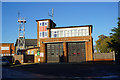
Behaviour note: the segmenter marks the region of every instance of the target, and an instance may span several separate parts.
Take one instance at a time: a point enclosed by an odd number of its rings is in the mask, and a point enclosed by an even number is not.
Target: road
[[[16,80],[21,78],[22,79],[28,79],[33,78],[31,79],[38,78],[57,78],[54,76],[47,76],[47,77],[44,75],[32,73],[27,71],[19,70],[8,67],[2,67],[2,79],[16,79]]]
[[[102,64],[98,65],[92,64],[35,64],[31,65],[24,65],[8,67],[3,67],[2,70],[2,76],[3,80],[7,80],[8,78],[8,80],[12,79],[17,80],[21,78],[21,80],[26,79],[24,80],[30,79],[34,80],[37,79],[39,80],[44,79],[48,79],[48,78],[52,80],[54,79],[52,78],[57,79],[66,79],[64,80],[69,79],[81,80],[85,79],[84,80],[88,79],[93,80],[110,80],[108,79],[113,80],[111,79],[116,80],[120,80],[120,65],[116,65],[110,64],[106,65]]]

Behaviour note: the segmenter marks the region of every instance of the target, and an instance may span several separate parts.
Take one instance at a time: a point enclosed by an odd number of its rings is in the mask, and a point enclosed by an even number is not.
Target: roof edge
[[[80,26],[71,26],[59,27],[52,28],[50,29],[54,29],[65,28],[71,28],[82,27],[92,27],[92,25],[82,25]]]
[[[15,44],[13,43],[0,43],[1,44]]]
[[[36,20],[36,22],[39,21],[51,20],[52,19],[39,19],[41,20]]]

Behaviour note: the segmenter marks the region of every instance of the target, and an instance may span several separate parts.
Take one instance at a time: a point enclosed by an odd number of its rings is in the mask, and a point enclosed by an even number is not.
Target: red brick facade
[[[1,43],[0,46],[1,53],[0,54],[3,54],[3,56],[9,56],[9,54],[14,54],[15,52],[15,50],[14,43]]]
[[[74,42],[85,41],[85,45],[86,57],[86,61],[92,61],[93,59],[93,41],[91,40],[93,40],[91,35],[92,31],[92,25],[82,26],[78,26],[81,27],[88,27],[89,31],[88,29],[89,33],[89,36],[85,36],[71,37],[65,37],[51,38],[51,28],[52,30],[51,25],[52,23],[50,19],[48,19],[48,23],[49,23],[48,27],[47,31],[48,29],[48,38],[39,38],[39,22],[37,21],[46,21],[44,20],[36,20],[37,22],[37,44],[38,48],[40,43],[40,53],[44,53],[44,57],[40,57],[40,62],[46,62],[46,58],[47,54],[46,49],[46,43],[57,43],[62,42],[63,44],[64,57],[64,61],[67,62],[67,57],[68,59],[67,55],[68,56],[67,46],[67,42]],[[70,28],[75,28],[73,27],[67,27]],[[54,28],[55,30],[55,25]]]

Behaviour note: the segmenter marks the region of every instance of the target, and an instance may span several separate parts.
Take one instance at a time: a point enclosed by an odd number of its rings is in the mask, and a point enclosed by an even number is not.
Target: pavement
[[[38,64],[27,64],[19,65],[15,65],[4,67],[2,69],[2,79],[4,80],[8,80],[6,79],[11,80],[9,79],[16,80],[21,79],[21,80],[23,79],[28,80],[28,79],[37,80],[35,79],[40,80],[45,79],[49,80],[47,79],[55,80],[53,79],[57,80],[60,79],[65,80],[69,79],[80,80],[120,80],[120,65],[112,64],[82,64],[76,63],[78,64],[62,63],[42,63]]]

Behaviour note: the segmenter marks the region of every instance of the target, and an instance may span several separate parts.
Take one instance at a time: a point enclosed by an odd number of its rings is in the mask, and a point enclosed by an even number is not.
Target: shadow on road
[[[120,76],[120,65],[117,65],[112,62],[88,62],[86,63],[43,63],[23,65],[17,65],[9,67],[9,68],[13,69],[22,70],[30,72],[37,74],[45,75],[46,77],[49,76],[56,76],[60,78],[71,78],[69,79],[75,78],[73,79],[82,78],[88,78],[86,79],[93,78],[117,78],[114,76]]]

